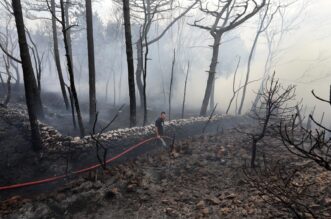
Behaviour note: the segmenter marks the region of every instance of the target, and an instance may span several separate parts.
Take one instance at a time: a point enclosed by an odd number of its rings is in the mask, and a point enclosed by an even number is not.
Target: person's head
[[[164,120],[166,119],[166,113],[165,112],[161,112],[160,117],[161,118]]]

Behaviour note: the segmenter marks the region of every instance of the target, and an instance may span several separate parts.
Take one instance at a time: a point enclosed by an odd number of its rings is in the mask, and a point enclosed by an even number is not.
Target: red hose
[[[58,176],[56,176],[40,180],[22,183],[6,186],[4,186],[0,187],[0,191],[1,191],[20,188],[29,186],[38,185],[55,181],[62,179],[70,175],[74,175],[84,173],[98,168],[102,165],[100,164],[96,164],[91,166],[75,171],[71,172],[71,173]],[[111,158],[106,161],[106,165],[118,159],[131,151],[148,142],[157,138],[155,137],[145,140],[140,142],[134,145],[117,155]],[[170,137],[166,137],[164,138],[168,138]]]

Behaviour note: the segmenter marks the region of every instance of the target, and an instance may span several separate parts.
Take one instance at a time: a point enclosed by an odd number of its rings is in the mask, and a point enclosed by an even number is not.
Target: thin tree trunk
[[[249,79],[251,67],[252,57],[253,59],[254,51],[255,51],[259,36],[260,36],[261,32],[259,31],[258,31],[255,37],[252,48],[251,49],[248,61],[247,67],[246,78],[244,84],[243,93],[239,107],[238,114],[241,115],[242,113],[244,103],[246,95],[247,86]]]
[[[210,104],[209,108],[210,106],[209,110],[212,111],[214,109],[215,103],[215,96],[214,98],[215,94],[215,80],[216,82],[215,77],[212,85],[212,88],[210,100]]]
[[[143,74],[143,64],[144,66],[143,55],[142,38],[140,38],[137,43],[137,63],[136,76],[136,80],[137,88],[140,100],[140,107],[143,108],[144,104],[143,86],[142,76]]]
[[[31,60],[29,52],[29,48],[27,42],[25,32],[25,28],[22,11],[21,2],[20,0],[12,0],[12,6],[16,24],[19,43],[20,53],[22,64],[24,81],[26,102],[27,106],[30,124],[31,128],[32,146],[32,150],[40,150],[42,147],[42,142],[40,134],[39,127],[37,119],[38,111],[42,114],[40,95],[38,91]]]
[[[183,97],[182,108],[182,120],[184,117],[185,109],[186,95],[187,87],[187,83],[190,67],[190,62],[188,62],[187,71],[185,80],[184,91]]]
[[[147,35],[145,35],[145,41],[146,45],[144,61],[146,63],[144,63],[143,80],[143,103],[144,113],[143,126],[145,126],[147,122],[148,115],[147,108],[147,102],[146,89],[147,83],[146,85],[147,70],[147,66],[148,58],[149,48],[147,44]]]
[[[6,97],[3,104],[6,108],[7,107],[9,102],[10,102],[11,96],[11,78],[12,78],[10,74],[8,74],[7,83],[7,92]]]
[[[70,87],[67,87],[70,99],[71,110],[72,118],[73,125],[75,130],[77,129],[77,126],[75,116],[75,109],[74,102],[72,94],[70,90]]]
[[[7,91],[5,99],[3,103],[4,106],[7,107],[11,97],[11,79],[12,77],[10,71],[10,57],[9,59],[8,55],[6,59],[4,55],[5,69],[6,67],[7,79]]]
[[[169,120],[171,120],[171,110],[172,104],[171,106],[172,92],[173,82],[174,70],[176,59],[176,52],[174,49],[174,52],[172,64],[171,76],[170,81],[169,96],[169,116],[168,114]]]
[[[146,3],[143,0],[144,15],[144,19],[145,17],[142,33],[141,37],[142,36],[144,37],[145,45],[144,63],[143,80],[143,97],[144,113],[143,126],[145,126],[147,122],[148,118],[147,103],[147,97],[146,90],[147,84],[146,80],[147,76],[147,72],[148,64],[147,66],[148,60],[149,47],[148,42],[148,36],[147,34],[149,30],[150,26],[150,20],[151,22],[150,13],[151,9],[150,8],[150,0],[147,0]],[[140,46],[143,48],[143,45]]]
[[[14,68],[16,75],[16,80],[15,87],[18,88],[21,80],[20,72],[19,71],[18,65],[19,64],[15,63],[14,62],[11,58],[10,61],[10,65]]]
[[[65,87],[65,85],[62,71],[60,57],[59,53],[59,49],[57,33],[56,20],[55,16],[52,16],[52,27],[53,43],[54,59],[58,74],[61,91],[65,105],[65,106],[68,111],[69,107],[69,103]],[[51,7],[52,13],[54,13],[56,9],[55,4],[55,0],[51,0]]]
[[[65,25],[68,29],[66,31],[66,35],[67,39],[68,49],[71,61],[72,68],[74,69],[73,58],[72,45],[71,32],[71,28],[68,28],[70,25],[70,21],[69,10],[71,2],[71,0],[66,0],[64,3],[65,22]]]
[[[28,38],[30,41],[32,45],[30,48],[32,52],[33,57],[35,66],[35,70],[37,78],[37,85],[39,93],[41,93],[41,83],[42,65],[42,58],[40,58],[40,57],[37,45],[36,44],[33,40],[30,33],[26,27],[26,31]]]
[[[132,127],[136,125],[136,102],[135,91],[134,70],[134,63],[133,59],[132,40],[131,32],[130,13],[130,9],[129,0],[123,0],[123,7],[124,25],[125,29],[126,49],[127,56],[128,70],[128,83],[129,87],[130,107],[130,127]]]
[[[95,72],[95,63],[94,48],[93,27],[93,21],[92,4],[91,0],[85,0],[86,4],[86,13],[87,33],[88,53],[89,74],[89,110],[90,116],[89,120],[90,124],[92,126],[96,116],[96,101]]]
[[[3,78],[0,72],[0,76],[1,84],[4,90],[6,89],[5,83]]]
[[[114,70],[113,75],[113,106],[116,107],[116,74]]]
[[[228,107],[226,111],[226,114],[228,114],[231,107],[232,103],[236,96],[235,84],[236,82],[236,77],[240,63],[241,59],[239,56],[238,62],[234,73],[233,81],[233,85],[232,89],[233,91],[233,95],[231,99],[230,100]]]
[[[110,76],[109,76],[106,83],[106,86],[105,99],[106,104],[108,101],[108,92],[109,86]]]
[[[215,80],[216,68],[218,63],[219,49],[221,39],[222,35],[221,34],[217,34],[214,38],[213,51],[212,58],[209,71],[207,83],[205,93],[200,112],[200,116],[206,116],[208,104],[209,102],[212,90],[213,82]]]
[[[68,34],[67,33],[68,27],[66,27],[65,20],[65,15],[64,0],[60,0],[61,8],[62,26],[63,38],[66,54],[68,71],[70,80],[70,87],[76,111],[78,123],[80,131],[80,135],[82,138],[85,134],[85,132],[82,118],[79,104],[78,97],[76,90],[74,78],[74,74],[73,69],[72,62],[69,50],[68,40],[67,38]]]

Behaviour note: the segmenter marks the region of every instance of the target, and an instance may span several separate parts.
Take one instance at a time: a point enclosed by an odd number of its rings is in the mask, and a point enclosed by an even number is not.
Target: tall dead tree
[[[73,27],[71,26],[67,26],[68,21],[66,20],[65,11],[65,4],[63,0],[60,0],[61,14],[61,20],[58,19],[62,27],[63,38],[65,50],[66,54],[65,54],[67,61],[68,72],[70,81],[70,87],[75,107],[76,111],[79,128],[80,132],[80,136],[82,137],[86,134],[85,133],[82,116],[81,115],[80,107],[78,97],[76,90],[74,76],[74,72],[72,62],[72,55],[69,47],[71,44],[68,39],[68,31]]]
[[[0,106],[7,107],[11,97],[11,81],[13,77],[11,71],[11,63],[12,59],[7,55],[3,53],[2,58],[5,71],[0,71],[0,78],[4,89],[6,89],[6,94],[3,101],[0,105]],[[8,21],[6,21],[5,32],[5,33],[0,32],[0,43],[2,48],[6,51],[11,54],[13,54],[16,46],[17,45],[13,43],[11,35],[9,28],[11,20],[11,19],[10,15]],[[4,81],[3,75],[7,77],[7,82]]]
[[[69,10],[72,5],[72,0],[68,0],[64,1],[64,10],[65,24],[68,28],[70,26],[70,17]],[[71,28],[69,28],[66,31],[67,37],[66,35],[67,40],[68,48],[69,53],[72,65],[73,66],[74,66],[73,61],[72,43],[71,34]]]
[[[25,28],[22,11],[22,7],[21,2],[11,1],[11,5],[9,1],[5,0],[2,4],[7,12],[11,15],[14,15],[17,32],[18,39],[20,50],[21,60],[22,58],[22,52],[25,59],[26,57],[25,61],[27,65],[27,55],[29,59],[31,64],[32,65],[31,58],[29,52],[25,55],[26,51],[22,50],[21,46],[27,46],[29,50],[29,45],[25,33]],[[30,93],[30,98],[33,103],[35,113],[38,118],[44,118],[44,114],[42,104],[40,93],[37,84],[33,69],[33,66],[32,69],[33,76],[28,75],[30,83],[29,90],[33,93]],[[9,51],[3,47],[2,43],[0,43],[0,48],[4,54],[8,56],[11,60],[10,62],[13,67],[17,70],[17,66],[13,63],[16,62],[22,64],[22,61],[14,57],[13,52],[14,52],[14,48],[12,48],[12,51]],[[8,28],[7,31],[7,36],[5,36],[7,42],[9,37],[12,47],[15,47],[14,43],[9,35]],[[23,26],[24,34],[19,30],[17,24],[20,28],[22,24]],[[17,7],[14,12],[13,4]],[[22,65],[23,71],[25,66]],[[19,75],[19,71],[15,72]],[[24,77],[24,72],[23,75]]]
[[[134,65],[133,54],[132,43],[131,26],[130,7],[129,0],[123,0],[123,6],[124,26],[125,30],[126,48],[127,57],[128,75],[129,94],[130,100],[130,126],[132,127],[136,125],[136,99],[135,92],[134,71]]]
[[[259,93],[264,89],[263,86],[266,80],[270,74],[272,74],[274,66],[276,65],[278,61],[281,56],[286,50],[281,48],[282,42],[286,34],[290,33],[299,22],[298,20],[306,7],[306,3],[302,2],[302,7],[295,7],[299,9],[295,13],[288,13],[288,6],[295,4],[300,1],[295,0],[288,4],[282,4],[278,6],[276,10],[275,9],[276,14],[272,13],[274,18],[277,15],[280,22],[279,26],[275,28],[267,27],[264,33],[267,43],[267,55],[266,60],[264,66],[263,79],[260,84],[259,91],[256,96],[251,107],[251,111],[255,110],[260,99]],[[271,17],[270,16],[271,20],[276,19]],[[291,19],[289,15],[289,14],[291,14]]]
[[[272,0],[268,0],[265,7],[263,12],[261,12],[259,25],[252,45],[248,59],[247,66],[246,76],[244,84],[242,97],[241,100],[238,111],[238,114],[241,115],[242,113],[243,108],[246,95],[247,87],[249,80],[253,58],[257,45],[260,35],[267,29],[273,19],[275,13],[277,12],[278,8],[270,15],[270,18],[268,18],[268,14],[270,13],[270,1]]]
[[[12,0],[12,7],[15,19],[19,43],[20,53],[23,72],[25,91],[26,102],[28,110],[30,124],[31,128],[32,146],[33,150],[40,150],[42,147],[42,142],[40,134],[39,126],[37,121],[38,109],[41,110],[41,106],[40,95],[38,91],[31,60],[29,52],[29,49],[25,33],[25,28],[22,11],[21,0]]]
[[[186,8],[182,9],[181,2],[172,0],[134,0],[129,2],[133,10],[133,18],[137,20],[143,30],[140,35],[136,43],[137,60],[136,73],[136,81],[140,99],[140,106],[143,107],[144,106],[143,83],[144,63],[144,59],[143,52],[146,47],[151,45],[157,42],[170,30],[173,25],[183,17],[197,4],[199,0],[196,0],[192,3]],[[152,24],[156,22],[160,22],[162,20],[168,20],[166,15],[177,10],[182,10],[182,11],[179,15],[174,17],[172,15],[169,23],[168,23],[160,30],[158,35],[154,37],[150,37],[150,32]],[[148,24],[147,28],[142,28],[146,22]],[[148,39],[147,43],[144,42],[147,37]],[[174,3],[177,2],[177,5]]]
[[[30,42],[32,45],[33,46],[29,46],[30,50],[31,50],[34,63],[37,81],[38,91],[41,92],[41,79],[43,66],[42,62],[43,64],[44,52],[40,57],[40,54],[38,48],[31,35],[28,29],[26,27],[26,33]]]
[[[190,66],[190,62],[188,62],[187,71],[185,79],[184,90],[183,96],[182,109],[182,113],[181,117],[182,119],[184,118],[185,108],[186,99],[187,83],[189,74]]]
[[[172,104],[171,106],[172,95],[173,83],[174,75],[174,71],[176,59],[176,51],[174,50],[173,54],[173,58],[171,72],[170,82],[169,89],[169,97],[168,101],[169,105],[169,113],[168,115],[170,121],[171,119],[171,112]]]
[[[224,1],[220,0],[215,4],[211,4],[212,6],[208,5],[208,1],[205,6],[200,1],[200,10],[208,16],[211,16],[215,21],[210,25],[206,24],[202,24],[203,19],[197,20],[191,25],[198,28],[205,30],[209,32],[213,38],[212,53],[212,57],[211,62],[208,73],[208,78],[204,96],[200,112],[200,116],[206,116],[208,104],[210,100],[213,84],[215,79],[216,69],[218,62],[219,53],[221,40],[224,34],[236,28],[252,17],[260,11],[266,4],[266,0],[262,0],[258,3],[254,0],[239,1],[233,0],[228,0]]]
[[[70,43],[68,39],[68,32],[74,25],[68,25],[68,20],[66,20],[66,9],[66,5],[64,4],[68,4],[70,3],[65,3],[64,0],[60,0],[60,17],[62,18],[57,17],[57,15],[56,11],[53,11],[50,6],[48,0],[47,3],[48,8],[52,15],[61,26],[62,30],[64,46],[65,50],[65,54],[67,62],[67,68],[69,77],[70,85],[70,89],[77,116],[78,125],[79,127],[80,135],[82,138],[85,134],[85,131],[83,123],[82,115],[81,114],[79,102],[75,84],[74,73],[72,62],[72,57],[70,49]]]
[[[51,16],[52,27],[53,47],[53,51],[54,59],[58,75],[61,91],[65,105],[65,106],[68,111],[69,107],[69,103],[68,98],[65,87],[65,84],[62,71],[60,58],[59,51],[58,38],[57,33],[57,29],[56,20],[55,16]],[[56,8],[55,0],[51,0],[51,11],[55,12]]]
[[[148,37],[146,34],[141,42],[146,44],[146,47],[144,57],[143,76],[143,107],[144,111],[143,126],[145,126],[147,122],[148,115],[147,114],[147,100],[146,89],[147,85],[146,81],[147,77],[147,68],[149,48],[148,45]],[[145,4],[145,1],[143,1],[144,17],[144,22],[141,33],[147,32],[145,31],[150,28],[151,23],[151,19],[150,17],[156,15],[154,14],[151,15],[147,13],[150,9],[150,3],[148,0]],[[140,51],[143,52],[143,50]]]
[[[7,81],[6,86],[7,92],[5,97],[3,103],[0,104],[2,106],[6,108],[10,100],[11,96],[11,83],[12,75],[10,69],[10,58],[8,56],[4,55],[3,56],[3,60],[5,67],[5,73],[7,77]],[[0,72],[0,76],[2,73],[3,72]],[[4,83],[3,81],[2,83]],[[2,77],[1,78],[2,80]]]
[[[88,56],[89,76],[89,108],[90,117],[89,119],[91,125],[94,121],[96,116],[96,101],[95,72],[95,65],[94,48],[93,27],[93,21],[92,4],[91,0],[85,0],[86,8],[86,14],[87,38]]]

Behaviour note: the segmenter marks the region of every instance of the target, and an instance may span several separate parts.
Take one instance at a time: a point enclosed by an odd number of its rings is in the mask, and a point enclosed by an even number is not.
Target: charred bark
[[[171,75],[170,81],[169,94],[169,101],[168,99],[169,105],[169,113],[168,118],[169,116],[169,122],[171,119],[171,110],[172,104],[171,106],[172,94],[173,83],[174,75],[174,70],[176,59],[176,52],[174,49],[173,56],[172,66]]]
[[[69,104],[68,97],[66,92],[64,80],[62,71],[60,58],[59,51],[58,39],[57,34],[56,19],[53,15],[52,17],[52,29],[53,45],[54,59],[57,70],[59,80],[61,91],[65,105],[65,106],[68,111],[69,107]],[[55,11],[55,0],[51,0],[51,9],[54,13]]]
[[[89,117],[90,124],[93,124],[94,120],[96,116],[96,101],[95,72],[95,64],[94,47],[93,26],[93,21],[92,4],[91,0],[87,0],[85,1],[86,5],[86,13],[87,33],[88,55],[89,75],[89,107],[90,119]]]
[[[219,51],[219,47],[222,35],[223,34],[217,34],[214,38],[213,51],[212,58],[210,66],[208,73],[209,73],[208,76],[207,84],[203,101],[202,106],[200,112],[200,116],[206,116],[208,104],[209,102],[212,90],[213,83],[215,79],[216,69],[218,62]]]
[[[74,78],[74,73],[72,63],[69,46],[67,35],[68,37],[68,35],[67,31],[71,28],[67,26],[66,25],[65,12],[65,8],[64,1],[60,0],[61,10],[61,15],[62,21],[61,23],[62,27],[63,39],[65,48],[67,63],[68,70],[70,82],[70,87],[75,107],[77,116],[78,123],[80,131],[80,135],[82,138],[85,134],[85,132],[82,118],[80,108],[78,97],[76,90]]]
[[[130,14],[130,7],[129,0],[123,0],[123,7],[124,25],[125,29],[126,49],[127,56],[128,70],[128,84],[129,88],[130,106],[130,126],[132,127],[136,125],[136,102],[135,91],[134,70],[133,52],[132,45],[131,27]]]
[[[184,89],[183,99],[182,106],[182,116],[181,114],[182,119],[184,118],[185,108],[186,99],[187,83],[189,73],[190,67],[190,62],[188,62],[187,72],[186,75]]]
[[[12,6],[16,24],[19,43],[20,53],[22,63],[25,92],[26,101],[28,112],[31,129],[32,149],[35,150],[40,150],[42,147],[42,142],[38,123],[37,118],[38,113],[42,113],[40,95],[38,91],[33,69],[26,37],[25,33],[25,29],[22,11],[21,2],[20,0],[12,0]]]

